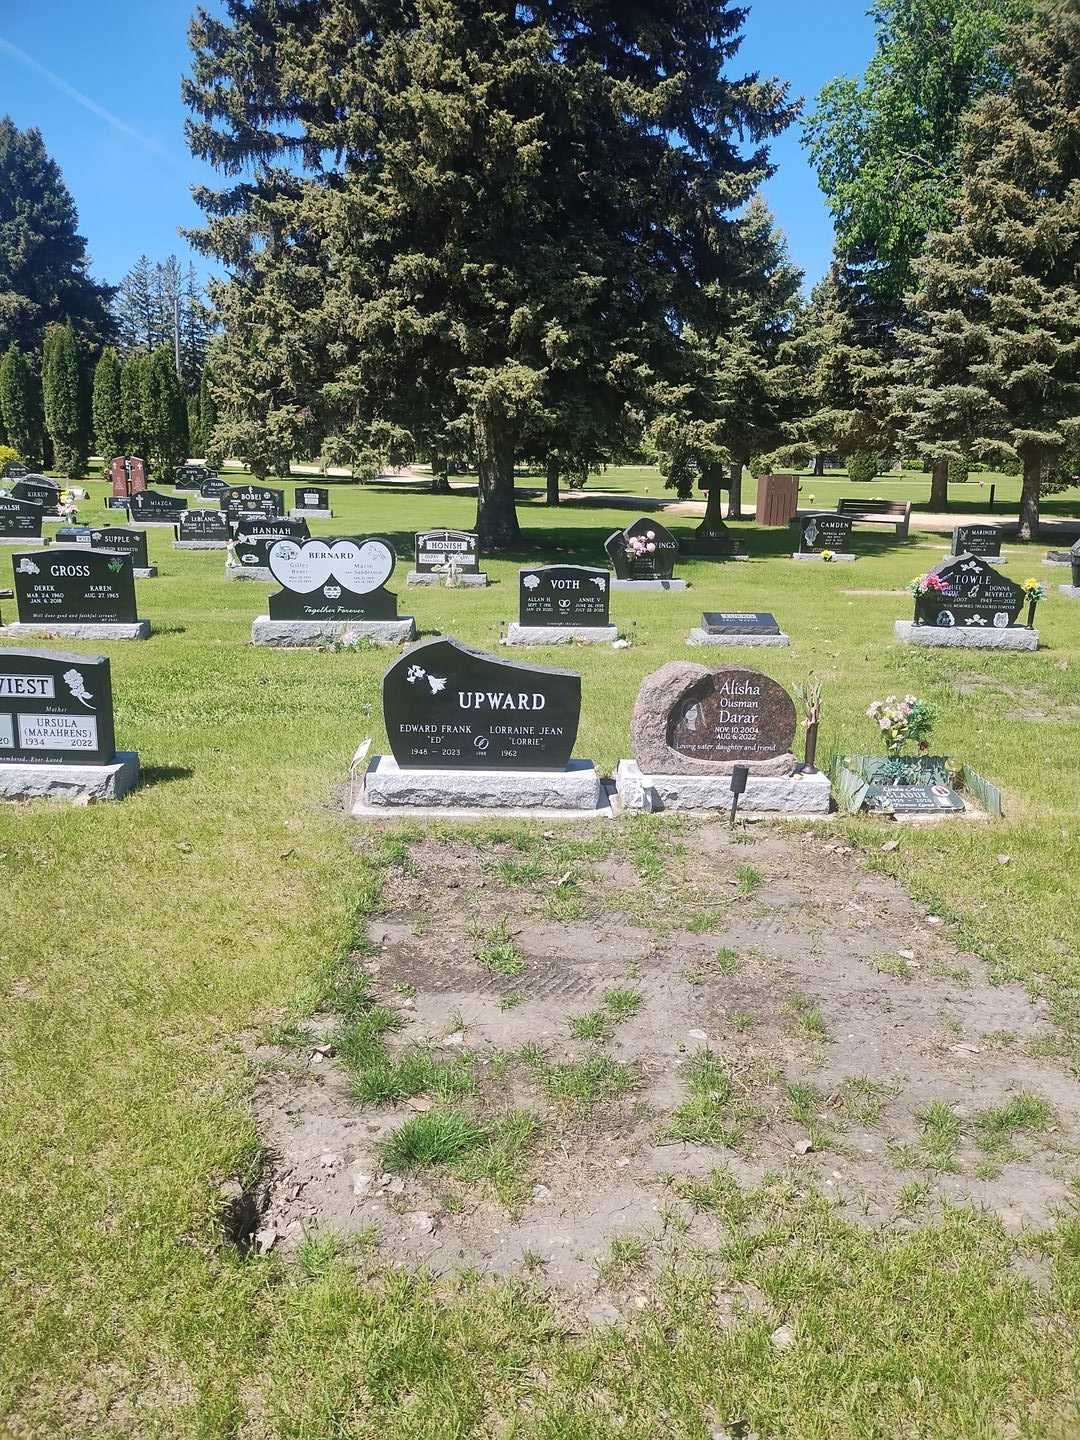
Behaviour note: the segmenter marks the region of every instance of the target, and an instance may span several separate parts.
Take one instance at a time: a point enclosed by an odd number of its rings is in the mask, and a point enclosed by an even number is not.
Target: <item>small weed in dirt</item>
[[[739,958],[737,952],[727,947],[719,947],[713,957],[713,966],[717,974],[728,977],[737,973],[739,968]]]
[[[607,1042],[612,1036],[612,1023],[608,1016],[596,1010],[569,1018],[568,1024],[571,1032],[577,1039],[599,1042]]]
[[[897,1202],[899,1211],[908,1219],[912,1219],[920,1212],[932,1193],[932,1187],[929,1181],[911,1181],[902,1186],[898,1193]]]
[[[564,923],[572,922],[584,918],[585,906],[581,884],[576,874],[568,872],[555,881],[548,894],[545,905],[546,912],[549,918]]]
[[[313,1043],[310,1031],[299,1022],[292,1020],[270,1026],[265,1033],[264,1040],[267,1045],[290,1050],[309,1050]]]
[[[525,971],[525,959],[513,942],[508,920],[504,918],[479,935],[480,942],[474,953],[478,963],[491,974],[509,978],[517,977]]]
[[[483,1130],[466,1114],[454,1110],[438,1110],[412,1117],[378,1142],[378,1150],[384,1169],[391,1171],[405,1171],[453,1163],[479,1145],[485,1138]]]
[[[686,927],[689,932],[695,934],[703,934],[723,930],[727,923],[727,912],[717,909],[708,909],[692,917]]]
[[[393,1103],[419,1095],[428,1095],[446,1101],[471,1093],[476,1088],[469,1056],[459,1055],[448,1061],[439,1060],[428,1049],[417,1047],[400,1056],[371,1063],[352,1078],[352,1090],[357,1099],[364,1103]]]
[[[633,1078],[629,1068],[605,1056],[594,1056],[581,1061],[564,1061],[545,1066],[542,1077],[545,1090],[552,1100],[586,1105],[617,1098],[632,1088]]]
[[[480,1141],[453,1164],[453,1172],[460,1180],[471,1183],[488,1182],[501,1203],[508,1206],[521,1204],[527,1191],[527,1177],[524,1166],[524,1155],[537,1134],[538,1122],[532,1113],[522,1110],[513,1110],[499,1117],[486,1128]]]
[[[1003,1105],[984,1109],[973,1118],[980,1148],[994,1161],[1005,1162],[1018,1156],[1013,1139],[1020,1134],[1031,1135],[1045,1131],[1054,1119],[1053,1107],[1043,1098],[1023,1091]]]
[[[393,985],[395,993],[406,999],[415,998],[417,991],[416,986],[408,982],[398,982]]]
[[[929,976],[936,979],[946,979],[965,986],[970,985],[972,980],[971,971],[965,967],[951,965],[938,961],[930,964],[927,970]]]
[[[736,873],[739,893],[745,896],[751,896],[756,892],[762,883],[763,877],[759,871],[750,865],[739,867]]]
[[[520,991],[511,991],[500,998],[500,1010],[507,1011],[514,1009],[522,1003],[524,998]]]
[[[344,963],[333,968],[327,977],[318,1003],[317,1008],[339,1015],[346,1024],[356,1020],[370,1009],[373,1003],[370,978]]]
[[[384,1037],[401,1029],[405,1023],[402,1018],[384,1006],[372,1005],[367,1011],[341,1028],[336,1038],[335,1044],[339,1056],[346,1068],[355,1073],[364,1070],[369,1066],[384,1061],[386,1057]]]
[[[888,1098],[896,1093],[895,1088],[865,1076],[851,1076],[844,1080],[836,1093],[835,1102],[839,1110],[850,1120],[865,1127],[872,1127],[879,1122]]]
[[[604,1006],[615,1020],[625,1020],[635,1017],[640,1011],[644,1003],[643,996],[635,990],[615,988],[606,992],[604,996]]]
[[[530,1274],[534,1274],[542,1270],[548,1263],[545,1257],[530,1249],[523,1250],[521,1263],[524,1270]]]
[[[729,1073],[720,1060],[711,1050],[703,1049],[691,1057],[686,1063],[684,1075],[689,1091],[688,1098],[673,1112],[670,1123],[664,1133],[669,1138],[721,1146],[732,1149],[740,1148],[745,1140],[746,1107],[735,1102],[733,1085]]]
[[[872,963],[877,973],[906,981],[914,978],[916,971],[911,962],[901,956],[888,954],[884,954],[876,957]]]
[[[791,1119],[804,1127],[815,1150],[828,1149],[832,1141],[832,1135],[821,1122],[820,1113],[824,1105],[824,1098],[816,1087],[802,1082],[791,1082],[786,1087],[787,1109]]]
[[[826,1025],[819,1009],[803,996],[794,993],[788,998],[787,1007],[793,1016],[793,1027],[809,1040],[820,1043],[827,1042],[830,1038]]]
[[[889,1152],[893,1159],[901,1168],[921,1168],[943,1173],[955,1173],[958,1169],[955,1153],[961,1137],[961,1122],[951,1107],[943,1102],[937,1101],[916,1112],[915,1117],[921,1131],[921,1141],[917,1144],[890,1145]]]
[[[626,1279],[645,1264],[649,1251],[649,1239],[643,1236],[626,1235],[613,1238],[610,1242],[608,1256],[602,1260],[598,1261],[596,1267],[598,1276],[605,1285],[614,1285]]]
[[[716,1168],[704,1180],[688,1179],[677,1184],[677,1193],[696,1210],[714,1213],[728,1225],[734,1228],[743,1224],[752,1217],[753,1208],[748,1196],[731,1173],[723,1168]]]
[[[755,1023],[755,1017],[747,1011],[732,1011],[728,1017],[728,1021],[732,1028],[739,1033],[745,1032],[752,1028]]]
[[[544,865],[540,859],[531,859],[523,861],[506,860],[499,861],[497,868],[499,876],[508,887],[517,888],[531,885],[539,881],[544,876]]]
[[[422,836],[419,831],[403,830],[384,834],[379,839],[376,851],[380,863],[389,868],[396,867],[408,874],[417,874],[417,866],[410,853],[411,845],[421,840]]]
[[[340,1257],[341,1251],[340,1243],[337,1236],[331,1233],[316,1233],[307,1233],[296,1250],[296,1261],[305,1278],[312,1281],[322,1280],[327,1276]]]

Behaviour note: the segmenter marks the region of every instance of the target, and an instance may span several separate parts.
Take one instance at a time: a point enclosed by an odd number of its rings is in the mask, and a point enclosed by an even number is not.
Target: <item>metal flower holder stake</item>
[[[819,773],[815,765],[823,687],[821,682],[811,676],[804,685],[797,688],[796,692],[804,709],[805,742],[804,761],[801,767],[802,773],[809,774]]]

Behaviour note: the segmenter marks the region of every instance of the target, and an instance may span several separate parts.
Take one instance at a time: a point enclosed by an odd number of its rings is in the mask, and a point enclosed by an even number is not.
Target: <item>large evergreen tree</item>
[[[111,347],[105,347],[94,370],[92,408],[95,451],[103,460],[107,471],[112,458],[122,451],[124,442],[121,395],[121,363],[116,350]]]
[[[1018,462],[1023,470],[1019,537],[1036,538],[1043,485],[1055,477],[1055,463],[1080,433],[1080,8],[1069,0],[1054,0],[1042,6],[1034,23],[1015,30],[1005,53],[1014,77],[1008,93],[986,97],[969,115],[960,157],[962,184],[953,229],[933,236],[916,268],[915,323],[907,333],[899,397],[914,442],[934,446],[942,453]]]
[[[146,383],[150,357],[145,352],[135,351],[123,361],[121,372],[121,412],[122,430],[128,452],[140,456],[146,461],[149,457],[149,430],[146,418]]]
[[[361,6],[341,0],[228,0],[224,21],[198,11],[190,32],[195,60],[185,97],[197,116],[188,133],[194,152],[232,175],[250,166],[252,178],[199,197],[210,221],[200,243],[229,267],[233,278],[216,295],[225,333],[214,382],[223,407],[218,433],[260,463],[301,443],[304,432],[330,433],[355,457],[442,447],[473,454],[479,473],[478,530],[487,549],[515,544],[514,461],[561,427],[564,397],[592,393],[620,432],[629,406],[644,403],[678,366],[681,330],[708,284],[726,282],[736,213],[768,169],[762,142],[790,120],[783,87],[751,77],[726,79],[746,11],[727,0],[704,4],[560,0],[525,6],[494,0],[374,0]]]
[[[0,408],[9,442],[19,453],[23,461],[32,468],[44,462],[44,441],[41,391],[39,378],[16,343],[11,342],[0,361]]]
[[[82,474],[86,464],[89,428],[85,411],[85,389],[80,371],[79,351],[73,327],[69,324],[51,327],[45,336],[42,375],[45,426],[52,442],[55,468],[70,478],[76,478]]]
[[[174,354],[168,346],[162,346],[146,361],[143,379],[143,414],[147,429],[150,458],[159,469],[168,476],[188,455],[187,413],[186,403],[175,368]]]
[[[192,440],[194,453],[202,457],[209,457],[215,454],[215,434],[218,418],[217,405],[213,390],[213,365],[209,356],[205,362],[200,380],[198,399],[199,429],[198,437]]]
[[[39,130],[20,131],[9,118],[0,119],[0,349],[15,341],[27,354],[39,354],[48,326],[71,321],[86,349],[94,350],[111,335],[112,322],[107,309],[112,290],[90,279],[85,239],[77,233],[77,216],[74,203],[55,162],[48,156]]]

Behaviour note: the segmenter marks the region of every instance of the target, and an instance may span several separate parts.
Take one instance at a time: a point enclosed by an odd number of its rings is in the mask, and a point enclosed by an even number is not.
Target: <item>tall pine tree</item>
[[[149,459],[148,427],[145,410],[146,380],[150,357],[145,352],[137,351],[127,356],[123,362],[121,372],[121,412],[122,430],[128,452],[139,456],[145,460]]]
[[[723,74],[738,47],[745,10],[727,0],[699,6],[660,0],[631,5],[565,0],[543,5],[509,5],[500,0],[377,0],[359,7],[344,0],[294,0],[286,13],[266,0],[228,0],[224,21],[199,10],[190,31],[195,65],[184,95],[196,115],[188,134],[195,153],[233,176],[247,168],[252,176],[224,191],[199,194],[209,222],[199,243],[229,266],[233,279],[217,294],[225,335],[215,380],[224,405],[218,432],[266,455],[301,443],[306,429],[333,434],[355,457],[439,446],[472,453],[479,475],[478,529],[486,549],[515,545],[514,461],[562,423],[565,398],[586,392],[601,397],[620,438],[628,403],[646,403],[654,383],[679,369],[680,330],[708,284],[726,280],[736,213],[768,169],[763,142],[792,118],[782,85]]]
[[[79,477],[85,468],[88,445],[88,427],[85,411],[85,389],[80,369],[79,351],[73,327],[68,324],[53,327],[46,333],[43,356],[42,379],[45,426],[52,443],[55,468],[70,479]]]
[[[1036,538],[1043,482],[1055,477],[1055,463],[1080,433],[1080,8],[1068,0],[1049,0],[1031,25],[1014,30],[1005,53],[1014,79],[1007,94],[987,96],[969,115],[960,157],[962,183],[954,229],[933,236],[916,268],[915,323],[906,334],[899,398],[914,443],[935,446],[942,453],[1020,462],[1023,472],[1019,534],[1024,541]]]
[[[143,379],[143,411],[151,460],[164,477],[171,478],[173,470],[188,456],[187,413],[186,404],[176,372],[173,351],[167,346],[161,346],[145,363]]]
[[[12,341],[0,361],[0,409],[10,445],[18,451],[22,460],[29,466],[35,467],[44,463],[44,433],[40,382],[34,370],[18,346]]]
[[[92,407],[95,451],[103,460],[106,472],[113,457],[122,452],[124,442],[121,395],[121,363],[116,350],[111,347],[105,347],[94,370]]]

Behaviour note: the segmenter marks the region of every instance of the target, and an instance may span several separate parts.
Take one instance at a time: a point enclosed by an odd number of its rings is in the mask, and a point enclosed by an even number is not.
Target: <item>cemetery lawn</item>
[[[383,747],[378,687],[391,652],[291,653],[252,649],[248,632],[271,587],[224,582],[221,552],[173,552],[170,530],[148,532],[159,579],[136,583],[149,642],[110,645],[118,745],[140,751],[144,784],[118,806],[0,809],[0,982],[3,986],[0,1239],[6,1260],[0,1310],[0,1432],[15,1437],[166,1437],[587,1440],[757,1434],[793,1440],[1076,1435],[1080,1306],[1080,1167],[1068,1094],[1080,1054],[1080,966],[1075,923],[1080,855],[1080,605],[1056,594],[1067,573],[1006,542],[1007,574],[1046,584],[1038,655],[913,651],[894,645],[893,620],[911,616],[906,582],[943,558],[940,537],[855,531],[856,565],[794,564],[787,533],[740,526],[749,564],[680,563],[687,593],[611,597],[631,649],[520,651],[513,656],[581,671],[584,703],[577,751],[609,772],[627,752],[628,723],[640,679],[670,658],[713,659],[683,646],[703,609],[771,609],[794,640],[789,650],[720,652],[794,687],[812,672],[826,685],[819,761],[873,749],[870,700],[913,691],[938,709],[934,751],[966,762],[1004,789],[1006,820],[919,829],[849,818],[736,847],[692,824],[647,820],[545,836],[541,826],[364,828],[345,818],[340,799],[351,756],[362,739]],[[877,963],[894,1018],[880,1021],[889,1058],[908,1052],[911,1070],[964,1063],[963,1078],[904,1131],[874,1131],[897,1186],[862,1214],[843,1178],[854,1161],[820,1075],[844,1070],[850,990],[813,998],[842,954],[803,957],[807,995],[779,997],[802,1088],[766,1069],[721,1103],[755,1020],[729,1012],[729,1028],[665,1075],[672,1172],[691,1135],[698,1171],[671,1184],[649,1227],[612,1235],[588,1306],[545,1284],[545,1256],[527,1254],[510,1274],[433,1276],[381,1252],[379,1234],[312,1229],[302,1244],[256,1255],[230,1242],[228,1201],[267,1167],[267,1096],[281,1096],[275,1145],[288,1149],[293,1069],[344,1022],[353,1049],[322,1063],[378,1090],[396,1123],[424,1120],[385,1154],[404,1175],[431,1144],[448,1167],[430,1192],[451,1221],[478,1194],[495,1218],[522,1209],[551,1161],[544,1136],[484,1113],[446,1067],[394,1092],[437,1097],[432,1111],[387,1098],[383,1007],[430,1006],[422,973],[392,994],[372,970],[379,924],[408,926],[409,905],[461,876],[494,908],[489,928],[469,941],[450,896],[445,911],[457,945],[474,945],[513,1017],[515,931],[537,904],[553,946],[562,927],[607,926],[605,891],[626,892],[634,934],[711,935],[705,994],[740,985],[759,960],[718,933],[734,895],[761,920],[786,872],[822,890],[821,926],[860,886],[859,918],[874,923],[874,884],[888,887],[892,944]],[[382,533],[397,547],[399,613],[494,652],[501,623],[515,619],[519,562],[603,563],[602,540],[634,516],[604,504],[520,507],[529,549],[485,564],[489,590],[406,590],[414,530],[472,524],[473,500],[330,483],[335,520],[312,522],[313,534]],[[620,1072],[622,1037],[656,1019],[647,964],[600,999],[564,1004],[575,1060],[505,1054],[508,1096],[528,1066],[568,1168],[608,1145],[604,1105],[641,1127],[642,1078]],[[1010,1058],[1038,1078],[993,1107],[980,1100],[980,1076]],[[935,1022],[946,984],[959,1031],[926,1044],[905,994]],[[919,967],[938,943],[969,957],[970,981]],[[874,1128],[881,1073],[862,1071],[860,1124]],[[903,912],[894,881],[912,898],[911,960],[900,954]],[[457,958],[436,930],[428,936],[431,971]],[[1025,1225],[1025,1199],[1038,1185],[1053,1201]],[[967,995],[980,997],[980,1025],[965,1026]],[[1014,1021],[1028,994],[1034,1040]],[[102,484],[83,518],[103,519]],[[791,1155],[804,1132],[815,1153]]]

